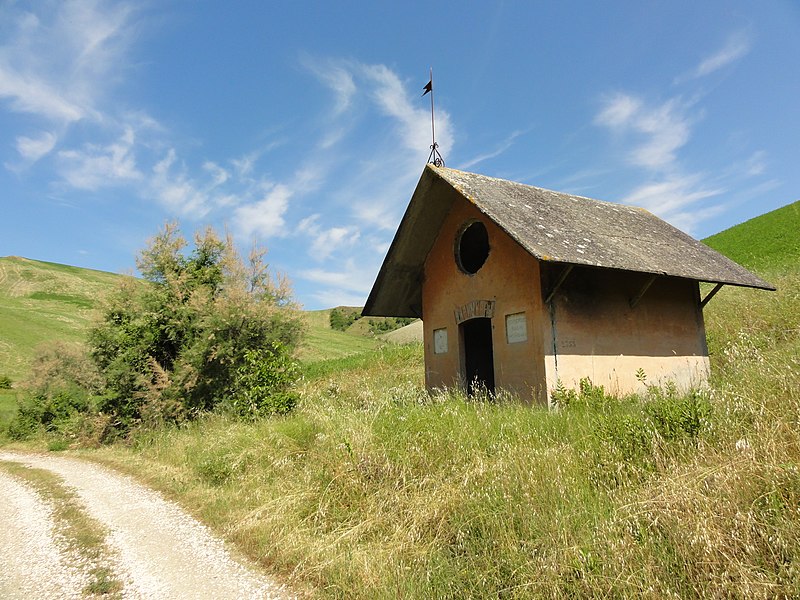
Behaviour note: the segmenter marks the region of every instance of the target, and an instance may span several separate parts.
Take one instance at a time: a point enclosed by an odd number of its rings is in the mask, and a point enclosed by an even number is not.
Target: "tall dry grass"
[[[422,387],[422,353],[419,347],[401,347],[307,367],[299,406],[293,415],[246,425],[216,415],[186,427],[139,434],[130,448],[110,447],[93,455],[135,471],[180,500],[253,557],[310,596],[337,598],[563,598],[586,597],[767,598],[800,596],[800,354],[798,276],[776,274],[779,292],[772,294],[726,288],[706,309],[714,376],[710,392],[685,395],[654,389],[643,399],[615,399],[590,386],[559,412],[521,406],[511,401],[469,400],[450,390],[431,396]]]

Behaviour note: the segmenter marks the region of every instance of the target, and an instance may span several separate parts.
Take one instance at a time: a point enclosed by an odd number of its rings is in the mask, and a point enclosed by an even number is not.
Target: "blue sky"
[[[448,166],[595,198],[644,206],[698,239],[800,198],[800,3],[793,0],[731,1],[529,2],[302,2],[166,0],[138,2],[0,0],[0,256],[15,255],[117,272],[133,271],[135,254],[167,220],[178,220],[187,236],[209,224],[229,231],[245,251],[255,241],[268,247],[270,265],[290,277],[299,300],[308,310],[344,304],[362,305],[430,152],[430,102],[420,94],[434,68],[437,141]]]

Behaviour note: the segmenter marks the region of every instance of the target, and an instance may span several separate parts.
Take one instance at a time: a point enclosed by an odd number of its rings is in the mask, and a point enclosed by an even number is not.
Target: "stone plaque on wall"
[[[448,337],[446,328],[442,328],[440,329],[436,329],[433,331],[434,353],[437,354],[443,354],[448,352]]]
[[[509,344],[525,342],[527,341],[527,327],[526,316],[524,312],[511,314],[505,316],[506,324],[506,331],[507,341]]]

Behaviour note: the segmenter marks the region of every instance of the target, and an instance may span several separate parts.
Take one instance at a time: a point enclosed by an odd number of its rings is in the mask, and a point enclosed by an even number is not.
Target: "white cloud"
[[[360,232],[358,228],[352,225],[348,226],[324,228],[320,226],[320,214],[315,214],[302,220],[298,226],[298,232],[305,234],[313,239],[309,251],[310,256],[318,260],[324,260],[336,251],[352,247],[360,238]]]
[[[627,94],[617,93],[612,96],[605,99],[605,105],[601,111],[595,118],[595,123],[601,125],[608,127],[616,127],[629,126],[637,113],[640,112],[642,101]]]
[[[688,205],[703,199],[719,195],[726,191],[722,189],[697,188],[701,183],[701,177],[697,175],[671,178],[657,182],[649,183],[640,186],[623,199],[625,203],[640,206],[654,212],[665,214],[681,209]]]
[[[132,129],[127,128],[116,142],[103,146],[92,144],[87,144],[80,150],[64,150],[58,153],[61,164],[61,175],[72,187],[87,190],[95,190],[103,187],[141,180],[142,174],[137,168],[133,148],[135,141],[135,135]]]
[[[517,137],[518,137],[524,133],[521,131],[513,131],[506,139],[502,141],[494,151],[479,155],[459,165],[461,169],[468,169],[482,162],[496,157],[502,154],[512,146]]]
[[[372,288],[373,280],[373,273],[369,270],[358,267],[352,258],[344,262],[344,268],[339,270],[311,269],[301,270],[299,274],[300,278],[327,286],[332,289],[354,295],[361,295],[363,300]]]
[[[268,237],[276,235],[285,234],[285,220],[284,216],[288,208],[292,192],[285,184],[277,184],[267,191],[260,200],[237,208],[234,213],[234,222],[238,231],[245,237],[251,237],[257,235]]]
[[[405,143],[407,149],[415,151],[420,149],[426,139],[430,141],[430,112],[424,104],[412,105],[408,93],[397,75],[384,65],[365,65],[361,67],[366,76],[376,85],[370,94],[384,113],[395,119],[398,124],[400,136]],[[440,109],[436,115],[436,123],[437,143],[441,149],[450,149],[453,144],[452,128],[449,113]]]
[[[760,150],[753,153],[747,161],[746,166],[746,174],[750,176],[755,176],[763,174],[766,169],[766,152]]]
[[[357,93],[357,89],[352,72],[348,71],[343,64],[338,64],[333,61],[325,61],[321,64],[315,64],[312,60],[307,60],[306,65],[326,86],[334,92],[335,100],[333,111],[334,115],[338,115],[350,108],[353,96]]]
[[[686,106],[676,97],[656,106],[646,106],[642,100],[627,94],[618,93],[605,100],[604,106],[595,118],[595,123],[609,128],[623,135],[631,133],[636,137],[631,141],[632,149],[628,154],[628,159],[632,164],[651,169],[663,169],[672,167],[676,160],[676,151],[687,143],[691,135],[690,120],[686,113]]]
[[[203,165],[203,169],[211,175],[212,179],[211,187],[216,187],[224,184],[230,178],[230,174],[224,169],[215,163],[207,160]]]
[[[702,61],[697,67],[694,72],[694,77],[703,77],[724,67],[734,62],[748,53],[751,48],[751,43],[748,35],[742,32],[737,32],[730,35],[724,47]]]
[[[48,132],[43,132],[36,138],[32,138],[25,136],[21,136],[17,137],[17,149],[20,155],[25,159],[29,161],[34,162],[51,152],[55,145],[57,140],[55,134]]]
[[[0,46],[0,98],[5,98],[13,111],[36,115],[49,121],[65,125],[87,118],[100,119],[101,115],[96,106],[113,80],[125,49],[132,11],[126,3],[110,4],[87,0],[73,0],[42,7],[38,14],[17,13],[14,28],[6,43]]]
[[[727,190],[720,188],[710,188],[703,185],[703,178],[699,175],[691,175],[687,176],[676,175],[657,181],[651,182],[638,186],[622,200],[623,203],[643,207],[676,226],[691,232],[699,222],[716,214],[723,209],[718,206],[704,207],[692,209],[699,202],[723,194]]]

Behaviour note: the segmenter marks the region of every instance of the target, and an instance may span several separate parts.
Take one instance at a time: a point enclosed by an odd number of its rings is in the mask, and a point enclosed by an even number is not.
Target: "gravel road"
[[[67,486],[74,489],[89,514],[108,529],[106,543],[114,555],[109,557],[110,566],[123,585],[122,598],[186,599],[191,598],[227,599],[252,598],[282,599],[291,597],[288,591],[240,560],[234,558],[219,538],[173,503],[128,477],[101,466],[62,456],[25,454],[0,451],[0,459],[50,471],[60,476]],[[0,598],[79,598],[87,576],[69,562],[54,531],[51,510],[32,490],[11,476],[0,472],[0,576]]]

